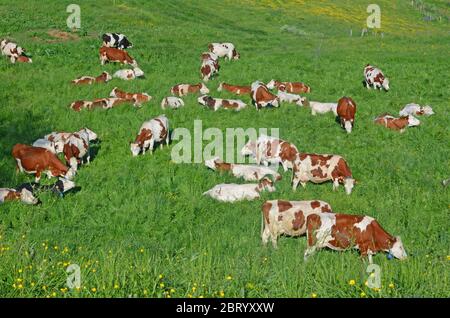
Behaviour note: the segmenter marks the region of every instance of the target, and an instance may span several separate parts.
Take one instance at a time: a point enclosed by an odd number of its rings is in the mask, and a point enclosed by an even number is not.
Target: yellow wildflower
[[[312,293],[311,296],[313,298],[317,298],[317,294],[316,293]]]
[[[349,285],[352,286],[354,286],[356,284],[355,279],[354,281],[353,279],[349,281]]]

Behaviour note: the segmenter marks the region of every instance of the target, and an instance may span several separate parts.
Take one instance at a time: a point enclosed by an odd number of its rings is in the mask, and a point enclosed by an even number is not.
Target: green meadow
[[[66,7],[74,1],[31,0],[15,2],[0,0],[0,37],[13,39],[28,51],[33,60],[33,64],[12,64],[4,56],[0,57],[0,187],[14,187],[34,179],[32,175],[17,174],[11,150],[15,143],[30,143],[53,131],[76,131],[86,126],[97,133],[101,142],[93,147],[95,155],[90,165],[82,166],[74,180],[80,189],[60,198],[50,193],[40,193],[41,205],[28,207],[18,201],[0,205],[0,297],[449,297],[450,255],[450,189],[443,187],[441,181],[450,177],[449,147],[450,45],[449,5],[444,1],[420,1],[425,7],[412,6],[410,1],[377,0],[381,10],[381,27],[361,38],[361,31],[366,25],[368,1],[255,1],[78,0],[81,10],[81,29],[74,33],[66,26]],[[201,194],[218,183],[243,183],[231,176],[210,171],[201,163],[176,164],[171,159],[171,151],[177,142],[146,156],[132,157],[129,147],[143,122],[164,113],[170,119],[170,129],[186,128],[193,133],[194,120],[201,120],[203,129],[218,128],[225,133],[227,128],[279,128],[281,138],[294,143],[300,151],[341,155],[347,160],[358,183],[349,197],[342,189],[333,193],[331,183],[308,185],[293,192],[290,186],[291,171],[286,172],[273,193],[263,193],[260,200],[230,204],[217,202]],[[408,255],[406,261],[388,260],[382,252],[373,258],[381,270],[381,289],[366,287],[368,262],[355,250],[340,252],[322,249],[304,263],[305,238],[280,237],[277,250],[261,245],[261,204],[268,199],[325,200],[337,212],[373,216],[391,234],[401,236]],[[351,96],[357,104],[356,124],[350,136],[340,128],[331,113],[311,117],[310,109],[284,103],[279,109],[255,110],[247,96],[241,97],[249,106],[240,112],[221,110],[214,112],[199,106],[196,94],[185,97],[185,107],[178,110],[161,110],[160,103],[175,83],[199,83],[200,56],[210,42],[233,42],[242,57],[237,61],[220,61],[221,69],[218,77],[207,83],[213,97],[237,98],[231,94],[216,91],[220,81],[247,86],[255,80],[301,81],[311,86],[310,101],[336,102],[341,96]],[[129,51],[146,74],[146,78],[127,82],[115,78],[108,83],[82,87],[70,85],[71,80],[83,75],[98,76],[103,70],[112,73],[124,67],[114,64],[100,65],[98,53],[103,32],[123,32],[135,46]],[[140,109],[125,105],[114,109],[74,112],[67,106],[75,100],[107,97],[115,86],[130,92],[147,92],[154,98]],[[414,103],[433,106],[434,116],[420,118],[422,124],[401,134],[373,124],[375,116],[387,112],[395,116],[406,103]],[[390,92],[368,90],[363,87],[363,68],[368,63],[379,66],[390,80]],[[81,287],[68,289],[66,269],[72,263],[81,267]]]

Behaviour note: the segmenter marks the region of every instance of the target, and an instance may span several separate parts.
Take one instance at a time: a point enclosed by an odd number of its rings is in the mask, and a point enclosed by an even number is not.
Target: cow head
[[[214,157],[214,158],[207,160],[205,160],[205,165],[209,168],[213,170],[216,170],[216,162],[218,163],[222,162],[219,157]]]
[[[407,258],[407,255],[400,237],[396,235],[394,244],[393,244],[391,250],[390,248],[389,253],[393,255],[396,258],[402,260]]]
[[[92,141],[97,140],[98,137],[96,133],[89,129],[89,128],[86,127],[79,132],[85,132],[87,134],[89,141]]]
[[[107,82],[111,80],[112,80],[112,76],[107,72],[103,72],[102,74],[105,78],[105,82]]]
[[[267,83],[266,86],[268,89],[274,89],[275,87],[275,80],[272,79],[272,80]]]
[[[408,118],[408,126],[410,127],[419,126],[420,124],[420,120],[411,115],[409,115]]]
[[[386,78],[383,80],[382,87],[383,87],[385,91],[389,91],[390,87],[389,86],[389,80],[390,79]]]
[[[141,150],[141,148],[138,143],[130,143],[130,149],[132,153],[133,157],[134,157],[138,156]]]
[[[236,60],[240,59],[240,54],[235,50],[237,49],[233,49],[232,53],[232,57],[235,61]]]
[[[305,107],[309,106],[309,102],[307,98],[305,97],[300,97],[300,99],[295,103],[299,106],[305,106]]]
[[[427,106],[423,106],[423,110],[424,114],[425,115],[429,116],[434,114],[434,113],[431,106],[425,105]]]
[[[266,177],[264,177],[259,183],[258,185],[260,190],[265,190],[269,192],[273,192],[276,190],[274,185],[273,181]]]
[[[345,120],[344,125],[344,127],[347,133],[351,133],[353,125],[352,121],[348,120]]]
[[[144,76],[144,72],[138,67],[136,67],[132,70],[134,71],[135,77],[142,77]]]
[[[245,144],[241,151],[241,155],[244,156],[254,155],[253,156],[256,154],[256,141],[251,141],[251,140]]]
[[[39,200],[35,197],[31,191],[25,188],[23,188],[20,193],[20,197],[21,201],[27,204],[30,204],[34,205],[39,203]]]
[[[72,181],[65,178],[59,178],[59,179],[55,184],[55,186],[59,192],[63,194],[64,193],[74,188],[75,188],[75,183]]]
[[[203,94],[208,94],[210,91],[209,90],[204,83],[200,83],[200,93]]]
[[[344,188],[347,195],[350,195],[355,184],[356,184],[356,180],[352,178],[349,177],[344,179]]]
[[[128,48],[132,48],[133,46],[134,45],[130,42],[128,40],[126,37],[124,37],[121,42],[120,45],[120,47],[124,49]]]

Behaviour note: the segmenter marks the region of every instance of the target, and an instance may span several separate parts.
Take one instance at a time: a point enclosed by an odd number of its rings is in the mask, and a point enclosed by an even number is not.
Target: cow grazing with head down
[[[384,114],[379,116],[374,120],[375,124],[381,125],[392,130],[396,130],[400,132],[401,133],[403,133],[407,127],[412,127],[419,126],[420,124],[420,120],[411,115],[405,116],[403,116],[399,118],[394,117],[388,114]]]
[[[181,97],[186,95],[190,93],[195,93],[199,92],[202,94],[208,94],[209,90],[204,83],[200,83],[196,84],[178,84],[172,87],[170,92],[174,95],[180,96]]]
[[[44,139],[54,143],[56,152],[59,153],[63,152],[63,147],[65,143],[73,133],[67,132],[53,132],[49,134],[44,136]],[[97,140],[98,138],[97,134],[88,128],[86,127],[81,129],[77,132],[75,133],[82,134],[87,134],[89,142]]]
[[[216,111],[220,108],[229,109],[237,111],[239,111],[247,106],[246,105],[243,101],[239,100],[224,99],[214,98],[210,96],[204,95],[198,98],[198,103],[209,108],[214,111]]]
[[[202,63],[200,70],[200,73],[202,80],[206,82],[207,81],[213,78],[214,75],[218,74],[218,63],[212,60],[204,60]]]
[[[75,133],[70,136],[65,142],[63,150],[64,156],[66,161],[75,172],[78,168],[78,165],[83,163],[83,159],[86,157],[87,164],[91,163],[90,162],[90,147],[88,134],[85,132],[78,132],[80,133]]]
[[[210,43],[208,46],[209,51],[215,54],[219,57],[229,58],[227,59],[229,60],[237,60],[240,58],[240,54],[237,52],[233,43]]]
[[[103,72],[102,74],[96,77],[87,76],[83,76],[71,81],[72,84],[79,85],[86,84],[90,85],[94,83],[106,83],[112,79],[111,75],[107,72]]]
[[[343,184],[347,195],[351,194],[353,188],[356,182],[352,175],[352,173],[345,159],[338,155],[318,154],[313,154],[299,153],[296,158],[293,165],[293,173],[292,186],[294,191],[295,191],[299,183],[304,187],[306,187],[306,183],[310,181],[314,183],[322,183],[328,181],[333,181],[333,190],[337,190],[340,184]]]
[[[103,65],[108,62],[117,62],[123,64],[128,64],[134,66],[132,67],[137,67],[137,63],[126,51],[115,48],[110,47],[102,46],[99,50],[101,65]]]
[[[6,39],[3,39],[0,43],[0,48],[2,55],[6,56],[11,59],[9,60],[13,63],[15,63],[19,57],[24,55],[23,54],[25,53],[25,49],[24,49],[15,43],[10,41]]]
[[[389,79],[385,77],[382,71],[374,66],[367,64],[364,70],[365,85],[369,90],[372,86],[375,89],[383,89],[387,92],[390,88],[389,87]]]
[[[131,42],[127,39],[125,35],[118,33],[106,33],[102,35],[103,42],[103,46],[117,48],[122,50],[125,49],[132,48],[133,46]]]
[[[116,87],[110,92],[110,97],[125,99],[134,103],[134,106],[140,107],[144,103],[149,102],[152,98],[149,94],[145,93],[130,93],[123,91]]]
[[[361,255],[369,258],[369,263],[373,264],[372,256],[379,252],[386,252],[398,259],[402,260],[408,258],[400,236],[395,237],[386,232],[374,218],[367,216],[353,215],[333,213],[310,214],[306,219],[307,235],[307,248],[304,254],[305,261],[317,250],[326,247],[338,251],[342,251],[354,248],[359,250]]]
[[[356,104],[351,97],[341,97],[343,98],[339,99],[336,111],[341,127],[345,129],[347,133],[351,133],[352,130],[354,125],[356,109]]]
[[[168,146],[169,142],[169,121],[165,115],[161,115],[148,121],[143,123],[136,138],[134,142],[130,144],[130,149],[133,156],[137,156],[142,150],[142,154],[145,154],[146,150],[149,149],[151,154],[153,153],[153,148],[155,143],[160,143],[160,146],[162,149],[164,141]]]
[[[272,79],[267,85],[268,88],[271,89],[277,88],[278,90],[283,92],[299,94],[302,93],[309,93],[311,92],[311,88],[307,85],[303,83],[299,82],[282,82],[275,80]]]
[[[411,115],[420,116],[422,115],[429,116],[433,115],[434,113],[431,106],[425,105],[427,106],[421,106],[417,104],[411,103],[412,104],[407,104],[399,113],[400,116],[407,116]]]
[[[20,190],[8,188],[0,188],[0,204],[5,202],[12,201],[20,201],[26,204],[28,204],[35,205],[39,203],[39,200],[34,196],[32,192],[27,189],[20,189]]]
[[[271,106],[275,107],[279,107],[280,105],[279,97],[275,95],[270,92],[265,84],[259,81],[257,81],[251,84],[251,93],[252,101],[256,108],[259,110],[263,107]]]
[[[262,222],[261,235],[263,244],[266,245],[270,237],[270,239],[274,248],[277,248],[277,239],[280,235],[299,236],[306,234],[306,219],[309,215],[332,211],[331,205],[326,202],[317,200],[302,201],[272,200],[270,201],[266,201],[262,206]]]
[[[251,86],[247,86],[235,85],[228,84],[224,82],[220,83],[217,89],[217,91],[221,92],[223,90],[230,92],[234,94],[241,95],[247,95],[251,94]]]
[[[180,98],[172,96],[170,96],[164,98],[161,103],[161,107],[162,109],[166,109],[167,107],[175,109],[177,109],[184,106],[184,101]]]

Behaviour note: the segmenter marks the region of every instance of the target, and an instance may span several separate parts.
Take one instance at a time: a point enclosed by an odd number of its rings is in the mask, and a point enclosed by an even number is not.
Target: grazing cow
[[[405,116],[403,116],[399,118],[394,117],[388,114],[383,114],[374,119],[375,124],[381,125],[387,128],[400,131],[400,133],[403,133],[407,127],[412,127],[419,126],[420,124],[420,120],[411,115]]]
[[[18,57],[16,61],[22,63],[32,63],[32,59],[24,55],[22,55]]]
[[[313,154],[300,153],[297,156],[293,164],[293,170],[292,187],[295,192],[299,182],[304,187],[306,187],[306,183],[310,181],[314,183],[321,183],[332,180],[333,184],[333,190],[336,191],[340,184],[343,184],[347,194],[350,195],[356,182],[352,175],[352,173],[345,159],[338,155],[318,154]]]
[[[99,51],[101,63],[101,65],[103,65],[107,62],[117,62],[123,64],[128,64],[134,66],[132,67],[137,67],[137,63],[126,51],[110,47],[108,47],[102,46]]]
[[[185,105],[183,100],[180,98],[172,96],[170,96],[164,98],[161,103],[161,107],[162,109],[166,109],[167,107],[175,109],[177,109],[184,106]]]
[[[209,90],[204,83],[200,83],[196,84],[178,84],[172,87],[170,92],[174,95],[180,96],[181,97],[186,95],[189,93],[195,93],[199,92],[202,94],[208,94]]]
[[[214,199],[224,202],[234,202],[244,200],[251,200],[255,199],[260,198],[260,193],[265,190],[269,192],[274,192],[275,188],[272,181],[268,178],[263,178],[259,183],[251,184],[221,184],[217,185],[211,189],[203,193],[203,195],[208,195]]]
[[[225,90],[238,95],[247,95],[251,94],[252,88],[251,90],[251,86],[247,86],[233,85],[222,82],[217,89],[219,92],[223,90]]]
[[[341,251],[353,248],[358,249],[363,257],[368,256],[369,263],[373,264],[372,256],[379,252],[387,252],[392,256],[403,261],[407,256],[403,244],[399,236],[395,237],[386,232],[374,218],[367,216],[353,215],[334,213],[310,214],[306,219],[307,235],[307,248],[304,254],[305,261],[318,249],[326,247],[337,251]]]
[[[6,39],[3,39],[0,43],[0,48],[2,55],[4,55],[8,57],[12,63],[15,63],[18,58],[24,54],[25,50],[21,47],[17,45],[17,44]]]
[[[366,87],[370,90],[371,86],[375,89],[380,89],[381,91],[382,87],[386,92],[389,90],[389,79],[384,76],[383,72],[379,69],[369,64],[368,63],[364,69],[364,74]]]
[[[337,115],[337,108],[338,104],[336,103],[324,103],[313,101],[309,101],[308,105],[311,109],[311,113],[314,117],[317,114],[323,114],[331,111],[336,117]]]
[[[64,147],[64,143],[60,141],[57,147],[55,142],[47,140],[48,139],[38,139],[31,145],[34,147],[38,147],[46,149],[55,154],[58,153],[57,150],[61,149]]]
[[[215,171],[230,171],[232,175],[238,178],[242,178],[246,181],[258,181],[262,179],[266,176],[272,176],[275,181],[278,181],[282,179],[282,176],[271,168],[262,166],[255,165],[235,164],[226,163],[221,160],[217,157],[210,159],[205,161],[205,165],[209,168]]]
[[[17,201],[19,200],[24,203],[27,204],[35,205],[39,203],[39,200],[35,197],[34,196],[32,192],[27,189],[23,189],[19,190],[8,188],[0,188],[0,204],[9,201]]]
[[[39,183],[42,172],[46,173],[49,178],[61,176],[70,179],[74,176],[75,170],[70,169],[61,162],[56,155],[45,149],[37,147],[34,147],[22,144],[16,144],[13,148],[12,155],[15,159],[17,164],[17,168],[22,172],[35,175],[35,182]]]
[[[134,69],[124,69],[116,71],[113,75],[114,78],[118,78],[124,80],[132,80],[136,78],[143,77],[144,77],[145,74],[144,73],[140,68],[136,67],[132,68]]]
[[[421,115],[430,116],[434,114],[434,113],[431,106],[425,105],[427,106],[421,106],[417,104],[407,104],[399,113],[400,116],[416,115],[417,116]]]
[[[202,80],[206,82],[207,81],[211,79],[214,75],[218,74],[218,64],[212,60],[204,60],[202,63],[200,70],[200,73]]]
[[[356,109],[356,104],[351,97],[341,97],[343,98],[339,99],[338,104],[336,110],[341,126],[341,127],[345,129],[347,133],[351,133],[354,124]]]
[[[231,109],[236,111],[240,111],[242,109],[246,107],[246,105],[243,101],[239,100],[224,99],[214,98],[210,96],[204,95],[198,98],[198,103],[211,109],[215,111],[222,107],[225,109]]]
[[[97,77],[85,76],[83,76],[81,77],[71,81],[71,83],[76,84],[74,85],[88,84],[90,85],[94,83],[105,83],[111,80],[112,79],[111,75],[107,72],[103,72],[102,74]]]
[[[268,89],[265,84],[259,81],[255,81],[251,86],[251,93],[252,101],[256,108],[259,110],[263,107],[271,106],[275,107],[279,107],[279,97],[271,93]]]
[[[103,42],[103,46],[116,48],[120,49],[124,49],[131,48],[133,47],[132,43],[127,39],[125,35],[117,33],[106,33],[102,35]]]
[[[277,239],[280,235],[299,236],[306,234],[306,219],[309,215],[324,212],[332,212],[331,206],[326,202],[317,200],[305,201],[270,200],[272,201],[266,201],[262,206],[262,221],[261,228],[261,235],[263,244],[266,245],[270,237],[274,249],[277,248]]]
[[[71,134],[69,138],[65,142],[63,150],[64,156],[66,161],[75,172],[78,168],[78,164],[83,164],[83,159],[85,156],[88,164],[90,163],[90,147],[88,133],[84,132],[77,133]]]
[[[304,97],[299,96],[301,95],[288,93],[282,91],[278,91],[277,95],[279,99],[280,102],[293,103],[299,106],[303,106],[308,104],[308,102],[306,98]]]
[[[61,143],[63,147],[64,144],[69,138],[73,133],[65,132],[53,132],[49,134],[44,136],[44,139],[54,142],[57,153],[59,153],[63,151],[62,147],[58,147]],[[87,129],[86,127],[81,129],[77,132],[75,133],[82,134],[87,134],[89,142],[97,140],[98,138],[97,134],[88,128]]]
[[[162,149],[164,141],[168,146],[169,142],[169,121],[165,115],[161,115],[157,117],[143,123],[136,138],[134,142],[130,144],[130,149],[133,156],[137,156],[142,150],[143,155],[145,155],[146,150],[149,149],[151,154],[153,153],[153,147],[156,142],[160,143],[161,150]]]
[[[299,82],[282,82],[275,80],[271,80],[266,86],[270,89],[274,89],[275,87],[280,91],[291,93],[299,94],[302,93],[309,93],[311,92],[311,88],[307,85],[303,83]]]
[[[74,186],[76,186],[74,182],[65,178],[59,178],[54,184],[50,185],[43,185],[36,183],[30,182],[32,183],[25,183],[16,188],[17,191],[20,191],[24,189],[34,194],[34,192],[39,191],[51,191],[61,197],[67,192],[76,187]]]
[[[209,51],[215,54],[219,57],[224,57],[229,59],[230,60],[237,60],[240,58],[240,54],[236,51],[234,44],[230,43],[210,43],[208,46]]]
[[[125,99],[134,103],[134,106],[140,107],[143,103],[149,102],[152,98],[151,96],[146,93],[129,93],[121,90],[116,87],[110,92],[110,97]]]

